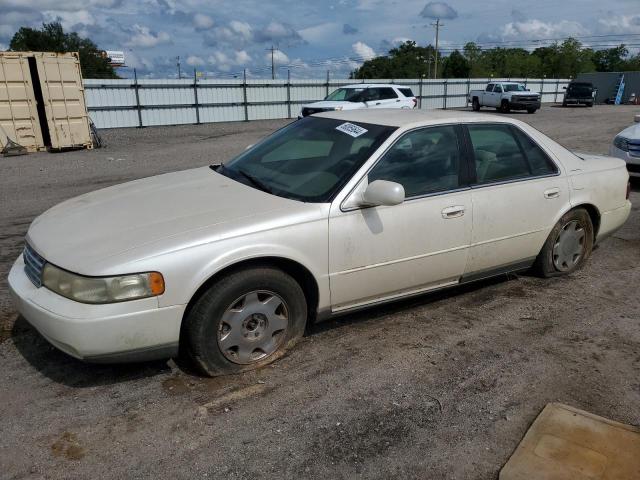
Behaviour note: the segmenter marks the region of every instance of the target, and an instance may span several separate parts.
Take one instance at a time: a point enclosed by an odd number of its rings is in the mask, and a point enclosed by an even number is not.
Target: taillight
[[[417,106],[417,100],[416,98],[412,98],[413,104],[413,108],[416,108]]]
[[[627,185],[626,195],[626,199],[629,200],[630,196],[631,189],[631,185],[630,180]]]

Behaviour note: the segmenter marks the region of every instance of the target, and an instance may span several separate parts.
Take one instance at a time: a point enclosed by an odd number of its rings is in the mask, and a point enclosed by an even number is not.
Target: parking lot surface
[[[16,314],[9,302],[6,279],[9,267],[22,248],[24,233],[35,216],[62,200],[109,185],[160,173],[204,165],[232,157],[261,137],[286,124],[287,120],[104,131],[106,149],[0,158],[0,399],[0,478],[353,478],[494,479],[544,404],[555,400],[625,423],[640,425],[640,238],[639,183],[634,184],[632,214],[625,227],[600,245],[582,270],[567,277],[545,280],[527,275],[503,277],[346,316],[313,327],[293,352],[271,366],[248,374],[211,379],[199,377],[169,361],[132,365],[103,366],[83,364],[55,350]],[[534,115],[513,113],[566,146],[583,152],[606,153],[613,136],[632,121],[638,107],[559,108],[547,105]]]

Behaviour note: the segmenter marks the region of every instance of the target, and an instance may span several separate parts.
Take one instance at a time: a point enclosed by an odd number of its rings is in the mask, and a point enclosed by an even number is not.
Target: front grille
[[[629,141],[628,144],[628,151],[631,156],[636,157],[640,157],[640,142],[636,141]]]
[[[538,97],[536,96],[519,96],[514,100],[517,102],[534,102],[538,101]]]
[[[640,164],[633,164],[627,163],[627,169],[629,172],[636,173],[640,173]]]
[[[42,273],[46,261],[26,243],[23,253],[23,256],[25,265],[24,269],[27,276],[37,288],[42,286]]]

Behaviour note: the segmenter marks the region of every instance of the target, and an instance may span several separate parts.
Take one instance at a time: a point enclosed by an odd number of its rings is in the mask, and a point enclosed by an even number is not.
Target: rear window
[[[379,99],[381,100],[392,99],[397,98],[397,95],[393,88],[385,87],[384,87],[376,89],[379,91]]]
[[[415,96],[410,88],[400,88],[399,91],[406,97],[413,97]]]

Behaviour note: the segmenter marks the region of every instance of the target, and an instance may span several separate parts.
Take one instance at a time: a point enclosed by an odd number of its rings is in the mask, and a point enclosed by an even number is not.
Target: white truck
[[[471,104],[474,111],[478,111],[482,106],[493,107],[504,113],[514,110],[525,110],[529,113],[533,113],[541,107],[541,97],[539,93],[531,92],[523,84],[512,82],[494,82],[488,84],[484,90],[471,90],[468,96],[468,100]]]

